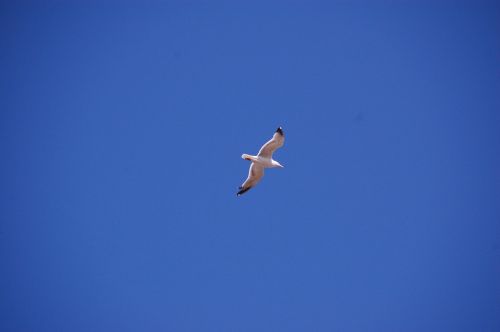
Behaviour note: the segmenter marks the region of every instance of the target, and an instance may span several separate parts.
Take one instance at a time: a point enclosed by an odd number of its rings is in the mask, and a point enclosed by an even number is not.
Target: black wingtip
[[[251,190],[251,187],[245,188],[244,189],[241,187],[239,187],[240,190],[238,191],[236,195],[239,196],[240,196],[244,193],[248,191],[250,188]]]
[[[277,128],[276,132],[283,136],[284,134],[282,127],[278,127],[280,128]]]

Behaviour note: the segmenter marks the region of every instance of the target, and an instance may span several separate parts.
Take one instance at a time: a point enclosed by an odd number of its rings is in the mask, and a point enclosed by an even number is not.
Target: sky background
[[[488,331],[500,331],[500,5],[483,1],[428,1],[220,2],[204,1],[126,2],[2,1],[0,9],[0,331]],[[285,129],[286,143],[274,156],[286,168],[268,170],[261,183],[240,198],[234,195],[248,173],[248,162],[240,158],[242,153],[254,154],[280,125]]]

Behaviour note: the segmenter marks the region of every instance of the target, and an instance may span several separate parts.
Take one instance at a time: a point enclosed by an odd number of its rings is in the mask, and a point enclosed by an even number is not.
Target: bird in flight
[[[248,176],[244,183],[239,188],[239,190],[236,195],[239,196],[246,192],[253,187],[260,181],[264,174],[264,168],[274,168],[278,167],[283,168],[283,166],[278,162],[272,159],[273,152],[282,146],[283,146],[285,140],[283,131],[280,126],[269,141],[263,145],[256,156],[245,154],[241,155],[243,159],[251,161],[251,163]]]

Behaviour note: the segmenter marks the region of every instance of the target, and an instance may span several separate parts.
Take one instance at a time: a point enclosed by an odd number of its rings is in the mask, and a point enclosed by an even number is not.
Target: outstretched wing
[[[273,152],[284,144],[284,140],[285,140],[283,131],[281,127],[279,127],[274,134],[271,140],[270,140],[262,146],[258,153],[259,158],[260,157],[267,158],[272,158],[272,156]]]
[[[258,183],[264,174],[264,169],[262,166],[255,163],[251,163],[248,176],[244,183],[239,187],[240,190],[238,191],[237,196],[241,195],[250,189]]]

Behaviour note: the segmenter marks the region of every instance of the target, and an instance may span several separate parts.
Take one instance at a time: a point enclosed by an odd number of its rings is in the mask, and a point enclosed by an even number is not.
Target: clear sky
[[[214,2],[210,1],[116,2],[3,1],[0,7],[0,331],[8,331],[392,331],[500,331],[500,5],[482,1],[432,1]],[[274,156],[286,168],[268,170],[260,184],[239,198],[235,194],[248,173],[248,162],[240,158],[242,153],[254,154],[280,125],[285,129],[286,143]]]

